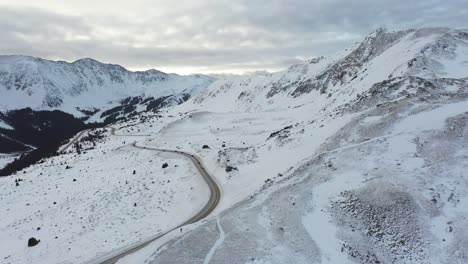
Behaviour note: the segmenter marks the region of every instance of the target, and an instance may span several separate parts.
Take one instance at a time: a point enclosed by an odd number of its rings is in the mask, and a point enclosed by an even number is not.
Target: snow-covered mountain
[[[217,81],[197,96],[172,111],[188,114],[156,130],[145,125],[134,124],[142,131],[158,131],[158,139],[147,138],[145,144],[160,146],[159,138],[163,138],[164,144],[199,153],[222,185],[223,201],[211,219],[167,242],[156,242],[145,250],[124,259],[119,263],[291,263],[466,263],[468,254],[467,230],[468,178],[468,31],[443,28],[427,28],[392,32],[378,29],[356,45],[329,58],[317,58],[266,77],[231,77]],[[210,145],[212,151],[200,150],[202,144]]]
[[[58,110],[71,114],[75,117],[87,123],[99,122],[112,123],[119,119],[145,111],[157,111],[158,109],[182,103],[191,97],[197,94],[213,82],[213,78],[202,75],[180,76],[176,74],[168,74],[155,70],[132,72],[118,65],[105,64],[92,59],[81,59],[72,63],[22,56],[0,56],[0,141],[4,146],[0,147],[0,154],[19,150],[30,149],[29,143],[24,140],[24,135],[36,135],[44,132],[40,127],[31,124],[51,124],[58,121],[45,119],[33,120],[29,123],[18,125],[18,120],[14,120],[16,110],[25,108],[32,109],[31,116],[53,117],[52,114],[38,112],[42,110]],[[48,145],[52,142],[37,141],[34,147]],[[67,122],[74,122],[68,118]],[[60,134],[61,130],[56,131]]]
[[[97,257],[102,260],[128,245],[173,228],[203,208],[208,192],[196,167],[175,155],[165,153],[156,154],[134,148],[128,143],[137,141],[139,146],[180,150],[198,155],[223,191],[219,205],[205,220],[172,232],[138,252],[121,259],[121,263],[467,263],[468,249],[468,106],[468,31],[442,28],[395,31],[377,30],[355,45],[331,57],[320,57],[291,67],[284,71],[261,77],[227,77],[216,81],[184,103],[156,113],[145,112],[114,124],[120,138],[103,129],[87,132],[79,142],[83,150],[71,149],[59,156],[49,158],[8,178],[0,178],[0,212],[6,212],[0,223],[0,241],[10,241],[8,246],[0,248],[5,263],[81,263]],[[27,248],[26,243],[31,236],[42,240],[35,247]]]
[[[20,56],[0,56],[0,110],[3,111],[28,107],[37,110],[57,109],[80,116],[84,114],[76,109],[107,109],[117,105],[123,98],[141,96],[159,98],[165,96],[173,96],[194,95],[207,86],[214,80],[210,77],[201,75],[181,76],[174,74],[168,74],[155,70],[131,72],[118,65],[106,64],[88,58],[75,61],[71,63],[60,61],[52,61],[39,58]]]
[[[291,66],[288,70],[272,74],[266,77],[230,77],[216,81],[209,88],[204,90],[194,98],[193,103],[203,108],[218,111],[254,111],[295,107],[306,103],[323,101],[329,103],[353,99],[359,94],[368,92],[372,87],[393,83],[409,85],[425,80],[431,80],[436,85],[440,82],[450,82],[450,79],[463,79],[468,77],[467,66],[468,68],[468,31],[443,28],[426,28],[422,29],[392,32],[382,29],[377,30],[365,38],[362,42],[342,51],[331,57],[319,57],[303,63]]]

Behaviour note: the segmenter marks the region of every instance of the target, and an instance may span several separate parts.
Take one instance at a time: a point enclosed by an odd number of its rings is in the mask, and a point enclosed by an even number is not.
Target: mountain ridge
[[[59,109],[79,116],[81,114],[74,108],[109,108],[116,105],[118,101],[130,96],[148,96],[159,97],[173,95],[187,94],[194,95],[213,81],[211,77],[198,74],[196,75],[182,76],[175,74],[169,74],[153,69],[145,71],[130,71],[117,64],[106,64],[90,58],[79,59],[72,62],[55,61],[29,56],[4,55],[0,57],[0,90],[4,95],[0,101],[3,110],[11,110],[28,107],[38,110]]]
[[[248,110],[252,111],[277,107],[293,107],[311,101],[316,101],[318,97],[332,97],[337,98],[343,95],[358,94],[371,88],[374,84],[397,77],[406,77],[411,76],[430,79],[445,78],[467,78],[468,74],[462,71],[468,64],[468,30],[463,30],[444,28],[423,28],[398,31],[390,31],[383,29],[378,29],[367,36],[363,41],[352,47],[339,52],[333,56],[316,58],[290,67],[286,70],[274,73],[266,77],[241,76],[216,80],[213,84],[192,99],[193,104],[221,111],[240,110]]]

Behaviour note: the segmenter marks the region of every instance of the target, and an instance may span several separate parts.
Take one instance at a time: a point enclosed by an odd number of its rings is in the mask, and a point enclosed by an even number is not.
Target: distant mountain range
[[[198,93],[212,83],[214,78],[202,75],[180,76],[176,74],[168,74],[155,70],[132,72],[118,65],[105,64],[92,59],[81,59],[71,63],[24,56],[0,56],[0,153],[8,153],[27,152],[37,148],[55,146],[62,140],[85,128],[83,121],[88,123],[97,122],[110,123],[122,118],[144,111],[156,111],[161,108],[182,103]]]
[[[95,109],[104,110],[120,105],[120,101],[129,97],[157,98],[174,96],[179,101],[184,98],[186,99],[202,90],[212,83],[214,79],[208,76],[200,75],[181,76],[176,74],[167,74],[156,70],[140,71],[135,72],[129,71],[121,66],[112,64],[105,64],[89,58],[77,60],[71,63],[24,56],[0,56],[0,111],[5,111],[29,107],[35,110],[47,110],[56,109],[73,114],[78,117],[87,115],[82,110],[95,112],[98,122],[100,113]]]

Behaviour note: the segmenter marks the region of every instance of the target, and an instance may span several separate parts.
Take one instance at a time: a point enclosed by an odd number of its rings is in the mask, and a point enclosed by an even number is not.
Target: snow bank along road
[[[197,222],[205,218],[215,209],[219,202],[221,197],[221,190],[214,178],[207,170],[200,159],[195,155],[185,152],[177,150],[162,149],[145,146],[138,146],[135,141],[132,146],[139,149],[150,150],[177,154],[186,157],[191,160],[207,184],[210,190],[210,196],[209,200],[201,210],[189,219],[177,226],[167,231],[151,237],[145,240],[116,251],[97,258],[88,263],[110,264],[114,264],[120,259],[143,248],[152,242],[177,229],[189,224]],[[67,145],[61,151],[65,150],[79,140],[86,130],[81,132]],[[126,137],[124,136],[132,137],[132,135],[115,135],[115,128],[111,128],[111,135]]]

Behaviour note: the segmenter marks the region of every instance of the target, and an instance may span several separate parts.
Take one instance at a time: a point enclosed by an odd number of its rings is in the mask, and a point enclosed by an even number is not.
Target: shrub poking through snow
[[[230,166],[228,165],[225,170],[227,172],[231,172],[235,170],[236,171],[238,171],[237,167]]]
[[[164,163],[162,166],[163,169],[167,168],[169,166],[168,163]]]
[[[37,245],[40,241],[41,240],[37,240],[37,239],[33,237],[29,239],[28,242],[28,247],[33,247]]]

